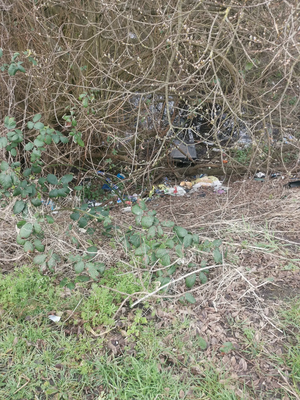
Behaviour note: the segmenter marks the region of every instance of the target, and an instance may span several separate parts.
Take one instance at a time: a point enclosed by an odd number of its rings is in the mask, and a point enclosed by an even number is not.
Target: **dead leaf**
[[[179,395],[179,396],[182,400],[185,396],[185,394],[183,390],[180,390]]]

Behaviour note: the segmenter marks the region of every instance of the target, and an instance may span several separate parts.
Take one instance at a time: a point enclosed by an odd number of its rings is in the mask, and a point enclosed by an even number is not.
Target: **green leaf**
[[[86,227],[88,223],[88,219],[84,217],[81,217],[78,222],[78,226],[81,228],[85,228]]]
[[[9,169],[9,165],[6,161],[2,161],[0,165],[0,169],[3,171],[7,171]]]
[[[37,239],[34,240],[34,245],[37,251],[42,252],[44,252],[45,248],[46,247],[42,244],[41,240]]]
[[[75,280],[75,282],[88,282],[90,279],[90,277],[85,275],[80,275],[82,276],[77,276]]]
[[[51,271],[52,270],[53,270],[57,263],[57,261],[54,255],[48,260],[47,264]]]
[[[69,282],[65,285],[68,289],[73,290],[75,287],[75,283],[71,281],[72,282]]]
[[[74,190],[78,191],[82,191],[83,190],[83,186],[76,186],[75,185]]]
[[[203,350],[203,351],[207,349],[208,345],[204,338],[200,337],[198,337],[198,344],[201,350]]]
[[[182,247],[179,243],[175,248],[176,254],[178,257],[183,258],[184,256],[183,252],[182,251]]]
[[[141,240],[140,235],[136,234],[134,234],[130,236],[129,241],[133,246],[137,248],[138,247],[141,245]]]
[[[26,241],[26,240],[21,238],[20,235],[17,235],[17,236],[16,240],[17,244],[22,245],[24,245]]]
[[[170,228],[174,226],[175,224],[174,222],[170,220],[165,220],[167,221],[162,221],[161,224],[163,227],[170,227]]]
[[[192,288],[194,285],[196,281],[196,274],[193,274],[189,276],[185,279],[185,281],[187,288]]]
[[[194,234],[192,236],[194,244],[199,244],[200,240],[198,235]]]
[[[44,263],[47,257],[47,255],[43,254],[39,255],[38,255],[34,257],[33,262],[35,264],[40,265]]]
[[[33,245],[30,241],[26,241],[24,245],[24,251],[27,253],[32,253],[34,251],[34,247]]]
[[[42,168],[40,166],[36,165],[32,165],[32,172],[36,174],[41,172]]]
[[[149,228],[153,225],[154,219],[154,217],[152,216],[143,216],[141,220],[141,224],[143,228]]]
[[[141,225],[142,215],[136,215],[135,219],[136,225],[140,226]]]
[[[34,141],[34,145],[37,147],[43,147],[45,143],[43,143],[45,142],[39,139],[35,139]]]
[[[59,193],[58,189],[53,189],[49,192],[48,197],[50,198],[54,198],[58,197]]]
[[[24,170],[23,175],[25,177],[26,177],[30,176],[32,172],[31,168],[28,168]]]
[[[171,262],[169,254],[166,254],[160,258],[160,264],[163,266],[167,266],[171,264]]]
[[[148,231],[147,238],[150,239],[154,238],[156,233],[156,228],[153,226],[152,225]]]
[[[153,216],[154,217],[157,213],[157,211],[153,210],[149,211],[148,214],[149,216]]]
[[[138,216],[139,216],[143,215],[143,211],[138,205],[134,205],[132,208],[132,213]]]
[[[16,123],[14,118],[12,117],[10,117],[6,116],[4,120],[4,124],[7,129],[14,129],[16,127]]]
[[[91,277],[95,280],[99,275],[99,273],[94,263],[88,263],[87,262],[86,267]]]
[[[35,114],[32,120],[35,124],[37,122],[41,119],[42,115],[40,114]]]
[[[234,344],[233,346],[232,342],[226,342],[218,349],[223,353],[228,353],[232,351],[233,349],[234,351]]]
[[[168,239],[165,244],[167,248],[171,248],[170,249],[174,248],[175,243],[173,239]]]
[[[27,124],[28,129],[33,129],[34,127],[34,123],[31,121],[30,120]]]
[[[42,228],[40,224],[36,221],[35,221],[33,225],[34,231],[36,234],[40,234],[42,232]]]
[[[18,70],[17,67],[18,66],[14,63],[11,63],[8,69],[8,73],[10,76],[14,76]]]
[[[171,275],[175,273],[177,269],[177,265],[176,264],[172,265],[169,269],[168,268],[167,275]]]
[[[80,216],[80,213],[78,211],[74,211],[76,212],[73,212],[70,216],[71,219],[75,221],[79,220]]]
[[[156,257],[159,258],[160,258],[166,255],[167,253],[168,255],[168,251],[165,249],[157,249],[155,253]]]
[[[50,135],[46,135],[44,139],[45,143],[48,145],[50,145],[52,142],[52,137]]]
[[[91,246],[87,248],[87,252],[92,254],[94,256],[96,255],[98,250],[96,246]]]
[[[147,244],[143,243],[142,242],[141,246],[140,246],[136,249],[135,254],[137,256],[141,256],[147,253],[147,252],[150,248]]]
[[[20,220],[22,221],[17,222],[17,226],[19,229],[23,227],[26,223],[26,220]]]
[[[201,284],[203,284],[207,283],[208,279],[207,276],[204,272],[200,272],[199,277]]]
[[[36,198],[32,199],[31,198],[31,203],[36,207],[38,207],[42,205],[42,201],[40,199]]]
[[[74,268],[75,272],[79,274],[79,273],[83,272],[85,266],[83,261],[81,261],[77,262],[74,266]]]
[[[34,124],[34,129],[39,130],[43,129],[44,128],[44,124],[40,122],[38,122]]]
[[[61,178],[60,183],[66,184],[72,181],[73,179],[73,174],[69,174],[65,175]]]
[[[47,177],[48,184],[49,183],[55,185],[59,184],[58,183],[58,180],[56,176],[52,174],[48,174]]]
[[[3,49],[1,47],[0,49],[0,59],[2,57],[3,53]]]
[[[143,200],[139,202],[139,205],[141,209],[145,211],[146,209],[147,211],[147,208],[144,200]]]
[[[185,298],[189,303],[194,304],[196,303],[196,299],[194,297],[191,293],[186,293],[185,296]]]
[[[188,265],[189,268],[197,268],[197,264],[196,264],[192,262],[191,261]]]
[[[0,137],[0,149],[5,148],[7,146],[8,142],[6,137]]]
[[[45,217],[48,223],[50,224],[54,223],[54,221],[53,217],[52,217],[48,215],[45,216]]]
[[[17,152],[15,148],[14,148],[10,150],[11,155],[14,157],[17,155]]]
[[[24,210],[26,204],[25,202],[21,200],[17,200],[14,205],[13,209],[15,214],[19,214],[20,213]]]
[[[31,234],[33,231],[33,224],[31,223],[26,223],[20,230],[19,234],[21,238],[28,238]]]
[[[157,233],[158,237],[162,237],[164,235],[164,231],[162,229],[160,225],[158,225],[157,228]]]
[[[193,236],[190,234],[188,234],[184,236],[184,238],[183,242],[184,248],[186,248],[192,245],[193,241]]]
[[[183,228],[178,226],[174,226],[173,231],[174,229],[174,231],[177,235],[177,236],[181,238],[185,237],[188,233],[186,229]]]
[[[222,263],[222,255],[219,249],[217,247],[213,252],[214,262],[215,260],[216,264],[218,264]]]

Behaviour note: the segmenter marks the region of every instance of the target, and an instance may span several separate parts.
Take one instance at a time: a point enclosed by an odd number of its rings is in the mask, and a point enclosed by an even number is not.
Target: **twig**
[[[154,291],[148,294],[139,300],[138,300],[132,304],[131,308],[132,308],[141,302],[150,297],[154,295],[161,290],[162,290],[170,285],[182,280],[191,275],[196,273],[215,268],[222,266],[220,265],[215,265],[207,267],[198,269],[191,272],[176,279],[171,281],[164,285],[160,287]]]
[[[63,321],[63,323],[67,322],[72,316],[82,301],[83,299],[82,297],[74,309],[71,313],[66,320]]]
[[[20,380],[22,377],[28,381],[24,384],[18,389],[13,393],[15,394],[17,393],[24,388],[30,381],[30,379],[24,375],[21,375]]]

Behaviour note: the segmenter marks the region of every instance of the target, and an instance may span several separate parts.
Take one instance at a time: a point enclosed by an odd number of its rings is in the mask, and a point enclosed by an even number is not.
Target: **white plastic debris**
[[[186,193],[186,191],[180,186],[175,186],[171,188],[166,188],[165,190],[165,194],[170,195],[180,196],[184,196]]]
[[[55,322],[59,322],[61,318],[60,316],[53,315],[49,315],[48,317],[51,321]]]

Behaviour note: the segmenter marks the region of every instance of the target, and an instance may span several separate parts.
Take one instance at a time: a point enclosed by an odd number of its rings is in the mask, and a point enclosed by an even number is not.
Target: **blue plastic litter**
[[[125,180],[125,176],[122,174],[118,173],[117,176],[118,178],[123,180],[124,178]]]

